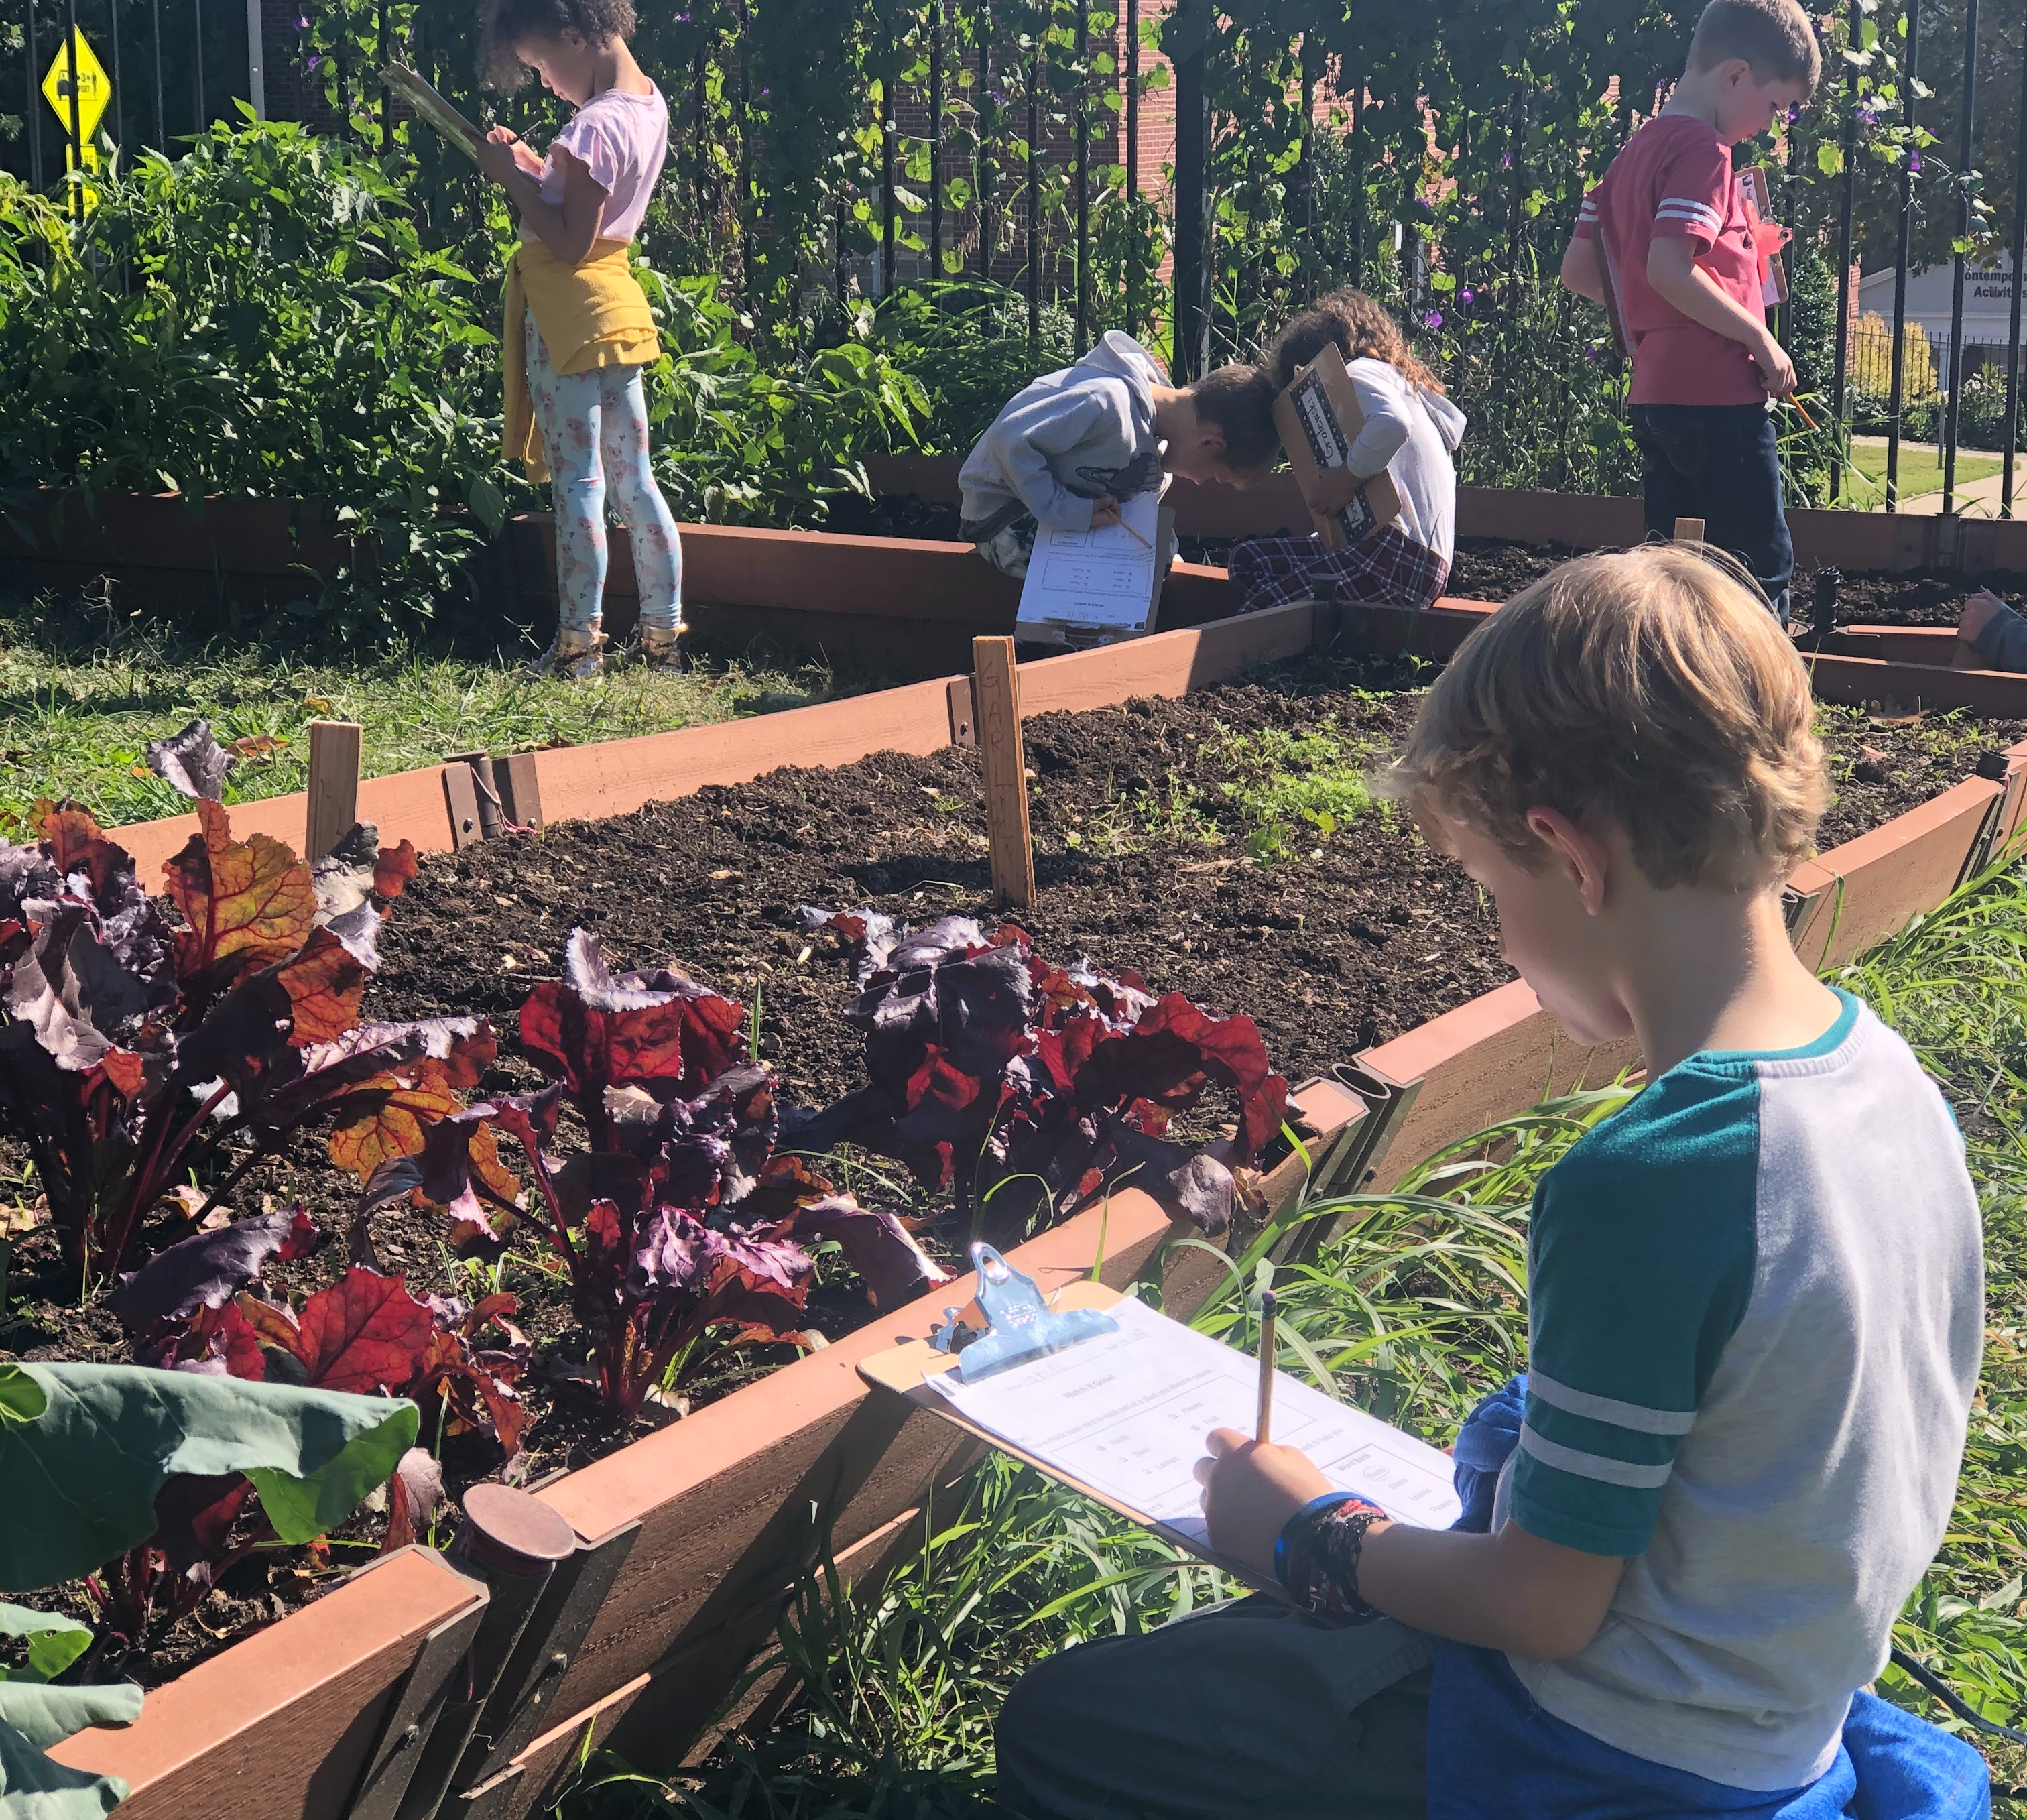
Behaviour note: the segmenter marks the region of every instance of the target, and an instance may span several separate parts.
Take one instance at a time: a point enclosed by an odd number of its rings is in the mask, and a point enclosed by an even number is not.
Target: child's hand
[[[477,153],[480,168],[503,185],[510,174],[517,170],[531,176],[540,176],[544,164],[509,128],[497,125],[489,132]]]
[[[1752,351],[1752,356],[1769,394],[1776,398],[1785,397],[1796,389],[1796,375],[1791,358],[1770,333]]]
[[[1333,1488],[1300,1450],[1278,1444],[1259,1444],[1235,1429],[1220,1428],[1207,1438],[1208,1457],[1198,1461],[1194,1474],[1203,1487],[1202,1502],[1213,1548],[1272,1576],[1276,1541],[1288,1518],[1308,1502]]]
[[[1120,501],[1109,494],[1100,495],[1092,502],[1091,528],[1095,530],[1109,527],[1121,522]]]

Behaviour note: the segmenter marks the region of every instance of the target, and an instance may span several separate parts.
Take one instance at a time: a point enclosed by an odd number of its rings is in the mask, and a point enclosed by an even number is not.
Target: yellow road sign
[[[109,76],[82,32],[77,34],[77,96],[79,134],[85,143],[87,168],[94,168],[96,161],[91,142],[113,96]],[[42,92],[67,135],[70,129],[72,68],[69,43],[61,44],[42,83]]]

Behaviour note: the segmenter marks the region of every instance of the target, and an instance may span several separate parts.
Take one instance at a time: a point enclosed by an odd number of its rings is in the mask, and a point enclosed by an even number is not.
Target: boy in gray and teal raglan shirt
[[[962,536],[993,567],[1016,578],[1025,577],[1038,526],[1081,531],[1117,522],[1120,503],[1149,491],[1165,492],[1170,475],[1246,485],[1272,467],[1281,449],[1272,412],[1276,391],[1271,375],[1250,365],[1226,365],[1188,388],[1172,388],[1151,355],[1129,336],[1113,330],[1073,366],[1038,378],[1009,402],[971,452],[960,471]]]
[[[1885,1665],[1892,1624],[1943,1541],[1978,1373],[1983,1315],[1980,1214],[1951,1113],[1907,1046],[1859,1002],[1818,982],[1788,940],[1781,882],[1808,851],[1829,789],[1804,664],[1734,562],[1681,545],[1579,559],[1531,586],[1473,633],[1431,689],[1390,787],[1497,902],[1505,954],[1575,1042],[1637,1041],[1649,1084],[1573,1146],[1539,1184],[1529,1226],[1529,1371],[1476,1411],[1454,1444],[1464,1520],[1444,1533],[1390,1523],[1375,1504],[1331,1488],[1298,1450],[1217,1430],[1198,1469],[1212,1544],[1281,1585],[1288,1601],[1243,1600],[1148,1634],[1078,1646],[1032,1670],[1009,1697],[998,1731],[1002,1800],[1036,1820],[1186,1815],[1207,1820],[1984,1820],[1989,1781],[1976,1751],[1864,1689]]]

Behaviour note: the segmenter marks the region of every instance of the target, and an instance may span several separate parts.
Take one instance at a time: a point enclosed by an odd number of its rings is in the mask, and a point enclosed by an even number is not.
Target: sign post
[[[103,65],[84,35],[72,24],[40,84],[42,94],[65,127],[66,135],[65,172],[94,173],[101,166],[94,135],[112,98],[112,85]],[[79,214],[95,205],[96,195],[88,182],[81,179],[72,211]]]

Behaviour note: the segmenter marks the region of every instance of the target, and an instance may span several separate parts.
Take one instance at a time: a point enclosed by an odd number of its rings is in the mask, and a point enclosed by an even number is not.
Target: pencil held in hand
[[[1270,1442],[1272,1395],[1276,1367],[1277,1301],[1273,1291],[1267,1290],[1261,1294],[1259,1351],[1259,1371],[1255,1441],[1264,1445]]]
[[[1130,522],[1122,518],[1116,521],[1144,548],[1151,549],[1152,546],[1147,539]]]

